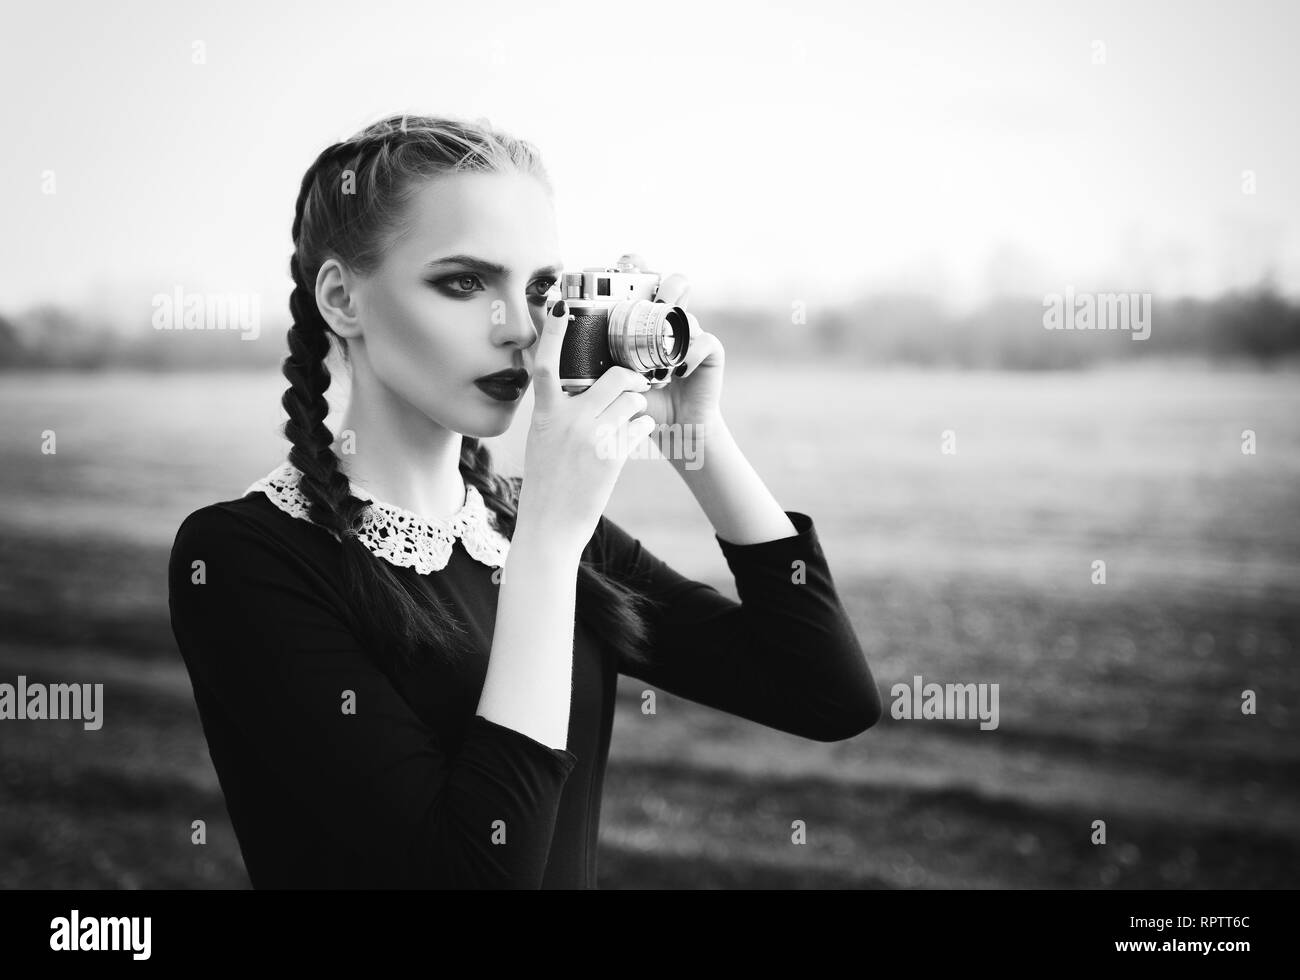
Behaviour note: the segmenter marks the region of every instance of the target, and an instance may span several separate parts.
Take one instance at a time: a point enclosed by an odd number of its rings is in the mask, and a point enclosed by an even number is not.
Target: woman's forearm
[[[734,544],[752,544],[792,536],[796,530],[783,510],[741,451],[725,422],[720,417],[717,421],[698,426],[696,451],[701,465],[693,469],[687,467],[684,459],[669,459],[697,500],[719,537]]]
[[[522,518],[513,537],[501,581],[490,659],[476,712],[488,720],[518,731],[551,748],[567,749],[572,687],[572,665],[577,573],[582,550],[566,540],[555,539]]]

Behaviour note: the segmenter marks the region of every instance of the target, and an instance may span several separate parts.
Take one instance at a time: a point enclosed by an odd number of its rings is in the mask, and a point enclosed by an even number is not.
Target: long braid
[[[339,471],[337,458],[331,448],[334,436],[325,423],[329,408],[325,394],[331,383],[331,376],[326,363],[329,347],[329,328],[320,313],[302,270],[298,249],[305,207],[320,165],[336,147],[328,148],[306,172],[296,202],[292,236],[295,248],[290,260],[290,275],[294,285],[289,302],[293,322],[287,334],[289,353],[283,363],[282,372],[290,384],[280,400],[289,417],[283,432],[293,445],[288,458],[303,475],[301,484],[311,503],[309,515],[314,522],[326,527],[340,539],[354,527],[362,509],[361,502],[349,495],[347,478]]]
[[[490,450],[478,438],[466,436],[462,439],[460,467],[465,482],[478,490],[488,508],[494,513],[497,526],[506,537],[513,535],[517,514],[518,481],[506,478],[494,472]]]
[[[339,460],[331,448],[335,436],[325,424],[329,409],[325,394],[331,383],[331,375],[326,364],[330,344],[325,324],[301,277],[296,255],[290,262],[295,284],[290,300],[293,323],[287,334],[289,353],[283,364],[283,373],[291,384],[280,399],[289,417],[283,433],[293,445],[288,458],[302,474],[301,485],[311,503],[309,518],[331,530],[340,539],[357,528],[366,504],[349,494],[349,479],[339,470]]]

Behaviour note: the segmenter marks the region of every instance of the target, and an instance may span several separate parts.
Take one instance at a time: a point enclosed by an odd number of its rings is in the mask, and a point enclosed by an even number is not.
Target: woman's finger
[[[689,326],[689,338],[692,343],[696,340],[703,331],[698,318],[695,314],[684,310]]]
[[[638,415],[629,420],[618,423],[616,429],[619,445],[629,453],[648,438],[656,430],[656,423],[650,415]]]
[[[648,405],[648,400],[645,394],[639,391],[624,391],[596,418],[599,424],[617,424],[626,422],[636,415],[643,413]]]
[[[700,330],[692,335],[684,363],[674,370],[674,377],[689,377],[700,363],[713,355],[717,361],[722,357],[723,353],[722,345],[716,336],[706,331]]]
[[[569,315],[563,301],[559,300],[543,319],[543,330],[533,349],[532,381],[535,393],[536,405],[545,408],[555,403],[563,394],[558,372],[561,349],[569,321]]]
[[[576,397],[582,400],[582,404],[595,415],[600,415],[625,391],[643,391],[649,388],[649,383],[644,376],[629,368],[618,365],[610,366],[590,387]]]
[[[690,283],[685,275],[678,273],[672,273],[662,279],[655,296],[655,302],[662,302],[685,309],[690,293]]]

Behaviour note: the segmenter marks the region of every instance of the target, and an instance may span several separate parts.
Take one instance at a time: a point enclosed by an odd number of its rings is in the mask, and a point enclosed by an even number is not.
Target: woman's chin
[[[468,426],[461,430],[462,435],[477,438],[495,438],[505,433],[511,426],[518,408],[518,402],[512,403],[499,403],[492,409],[473,420],[466,420]]]

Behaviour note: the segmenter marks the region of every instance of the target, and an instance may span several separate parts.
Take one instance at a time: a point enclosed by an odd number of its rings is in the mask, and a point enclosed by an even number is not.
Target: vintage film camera
[[[561,349],[559,375],[564,392],[583,392],[611,366],[621,365],[644,375],[653,389],[665,386],[671,379],[673,370],[685,361],[690,339],[690,325],[683,308],[653,302],[662,278],[658,273],[641,270],[631,256],[625,254],[614,267],[584,267],[581,272],[563,272],[560,296],[550,293],[545,307],[548,315],[555,300],[563,297],[570,320]]]

